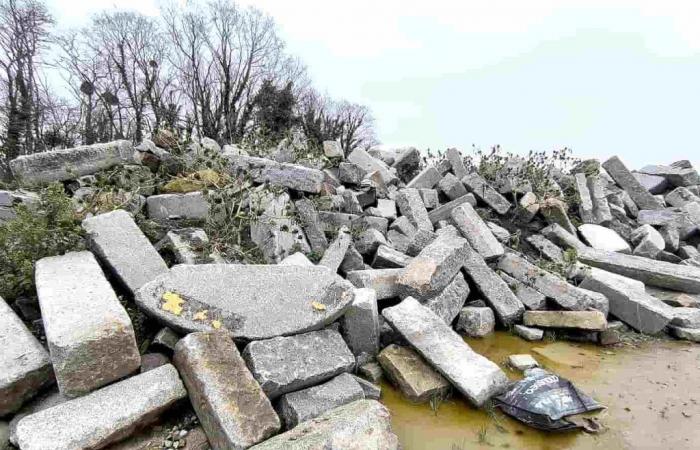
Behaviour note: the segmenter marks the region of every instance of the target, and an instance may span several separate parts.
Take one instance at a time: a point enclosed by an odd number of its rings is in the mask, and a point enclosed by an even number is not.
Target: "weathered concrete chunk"
[[[495,317],[492,309],[488,307],[465,307],[460,312],[456,327],[456,330],[462,332],[470,337],[483,337],[493,332],[495,327]]]
[[[74,179],[116,166],[133,162],[133,148],[130,141],[119,140],[116,141],[53,151],[42,152],[21,156],[9,162],[10,167],[15,178],[23,184],[36,184]]]
[[[334,408],[365,398],[362,387],[351,374],[344,373],[322,384],[298,391],[283,395],[279,400],[278,409],[287,429],[293,428],[300,423],[314,418]]]
[[[341,319],[341,330],[346,342],[353,353],[357,357],[364,355],[375,357],[379,349],[379,325],[377,301],[377,296],[375,291],[371,289],[362,288],[356,289],[353,302]]]
[[[434,369],[417,353],[409,347],[392,344],[382,350],[377,358],[377,360],[386,374],[388,379],[413,403],[424,403],[435,397],[445,396],[450,390],[450,383],[439,373]]]
[[[0,418],[16,411],[28,400],[44,387],[50,385],[54,380],[51,364],[48,353],[4,300],[0,296],[0,346],[1,350],[0,355]]]
[[[521,318],[524,311],[524,307],[522,303],[509,287],[486,263],[482,257],[473,251],[469,251],[464,263],[464,269],[478,290],[484,297],[495,312],[499,320],[503,325],[507,326],[516,322]]]
[[[605,183],[600,176],[592,176],[587,179],[588,186],[591,196],[595,221],[595,223],[604,225],[610,223],[613,218],[610,206],[606,194]]]
[[[372,264],[372,268],[399,268],[407,266],[413,258],[387,245],[380,245],[377,249]]]
[[[313,193],[320,193],[325,179],[325,175],[323,171],[299,165],[286,163],[280,163],[273,160],[262,158],[239,155],[227,155],[231,165],[231,169],[235,172],[243,172],[249,175],[255,183],[268,183],[275,186],[287,187],[294,190]]]
[[[36,263],[36,284],[40,307],[53,367],[61,394],[72,397],[79,396],[126,376],[138,369],[140,365],[140,358],[131,320],[115,294],[96,260],[90,252],[74,252],[60,256],[43,258]]]
[[[603,270],[592,268],[579,287],[601,293],[609,299],[610,313],[636,330],[648,334],[655,334],[663,330],[673,317],[672,308],[654,297],[645,293],[643,284],[639,282]],[[629,288],[634,283],[639,283],[636,288]]]
[[[507,378],[502,370],[495,363],[472,351],[462,338],[431,311],[414,299],[409,297],[396,306],[387,308],[382,311],[384,318],[439,372],[446,378],[468,399],[477,406],[481,406],[493,395],[504,389],[507,383]]]
[[[633,279],[641,281],[646,284],[691,293],[700,293],[700,268],[652,260],[642,257],[590,249],[579,252],[579,260],[586,264]]]
[[[317,331],[291,336],[251,342],[244,348],[243,355],[248,367],[268,397],[274,399],[284,394],[318,384],[345,372],[353,371],[355,364],[355,358],[339,333],[330,329]]]
[[[526,285],[518,280],[499,270],[498,274],[528,310],[537,310],[546,309],[546,296],[531,287]]]
[[[499,214],[503,215],[507,213],[511,206],[510,202],[491,186],[482,178],[476,173],[472,173],[462,178],[462,182],[474,195],[493,209]]]
[[[605,315],[599,311],[526,311],[523,317],[523,323],[527,326],[535,326],[549,328],[570,328],[586,330],[600,331],[606,329],[607,321]]]
[[[349,404],[333,409],[316,418],[302,423],[291,430],[270,439],[251,448],[251,450],[283,450],[362,449],[400,450],[400,445],[397,437],[391,430],[390,414],[386,407],[374,400],[359,400]]]
[[[146,204],[149,217],[153,219],[205,219],[209,213],[209,205],[204,195],[200,192],[192,192],[185,194],[164,194],[149,196]]]
[[[352,271],[347,273],[347,280],[351,282],[356,288],[368,288],[375,291],[378,300],[381,300],[399,296],[400,288],[398,281],[399,276],[403,273],[404,269],[398,268],[394,269],[384,269],[362,270]]]
[[[515,333],[522,338],[528,341],[538,341],[543,339],[544,335],[544,331],[540,329],[528,327],[524,326],[525,325],[516,324],[513,329]]]
[[[145,426],[154,420],[176,402],[186,397],[187,393],[175,367],[169,364],[127,379],[103,388],[83,397],[64,402],[58,405],[32,414],[24,418],[17,424],[16,435],[19,447],[23,450],[42,450],[55,449],[70,450],[103,448],[130,435],[137,429]]]
[[[451,215],[453,224],[467,240],[472,248],[478,252],[484,259],[491,260],[500,257],[504,252],[504,248],[494,235],[486,224],[468,202],[453,209]]]
[[[133,293],[139,288],[159,275],[168,272],[168,267],[158,253],[127,212],[123,210],[118,210],[88,218],[81,223],[87,233],[90,247],[105,265],[127,289]]]
[[[587,179],[585,173],[580,172],[575,174],[575,185],[579,199],[579,213],[583,223],[596,223],[591,194],[587,184]]]
[[[396,281],[403,294],[422,299],[426,299],[434,296],[445,288],[459,271],[465,260],[470,249],[465,239],[447,234],[441,234],[435,240],[424,248],[406,267]]]
[[[575,234],[576,230],[568,216],[567,211],[568,207],[566,203],[556,198],[549,198],[540,204],[540,212],[549,224],[558,224],[570,233]]]
[[[640,209],[663,209],[663,205],[638,181],[617,156],[614,156],[602,164],[607,172],[619,186],[627,192],[635,203]]]
[[[185,333],[220,329],[228,331],[234,338],[244,340],[264,339],[276,336],[293,334],[318,329],[335,320],[343,314],[353,300],[353,289],[350,283],[321,266],[308,267],[277,265],[252,265],[210,264],[206,265],[181,265],[173,267],[170,272],[157,278],[137,291],[135,298],[140,308],[177,331]]]
[[[562,279],[530,263],[523,258],[510,252],[502,257],[498,264],[498,268],[519,281],[535,289],[556,302],[560,307],[570,310],[579,310],[595,309],[607,315],[608,309],[608,299],[603,295],[573,286]]]
[[[613,230],[596,224],[582,224],[578,229],[580,233],[588,244],[595,249],[614,252],[631,253],[631,249],[628,243]]]
[[[459,313],[467,298],[470,292],[470,288],[461,272],[459,272],[446,288],[434,297],[425,300],[423,304],[441,318],[448,325],[452,323]]]
[[[417,189],[406,188],[401,190],[396,197],[396,203],[402,215],[407,217],[409,220],[416,228],[428,231],[434,231],[433,225],[429,218],[428,213]]]
[[[302,199],[295,202],[296,211],[299,217],[301,226],[303,228],[312,251],[321,254],[325,251],[328,246],[328,242],[322,229],[315,206],[311,200],[307,199]]]
[[[330,269],[332,273],[336,273],[341,265],[352,242],[352,237],[350,234],[350,230],[346,227],[341,227],[336,238],[326,249],[318,265],[324,266]]]
[[[674,186],[691,186],[700,184],[700,175],[692,167],[686,168],[682,168],[670,166],[654,165],[648,165],[639,170],[639,172],[651,175],[661,176],[665,178]]]
[[[347,161],[357,165],[368,173],[378,172],[381,179],[384,184],[388,185],[396,183],[398,179],[386,164],[382,161],[373,157],[363,149],[357,148],[350,153],[347,158]]]
[[[174,362],[184,382],[192,405],[211,445],[215,448],[246,448],[264,440],[277,433],[282,425],[270,402],[249,370],[230,337],[226,334],[214,331],[192,333],[180,340],[176,347]]]

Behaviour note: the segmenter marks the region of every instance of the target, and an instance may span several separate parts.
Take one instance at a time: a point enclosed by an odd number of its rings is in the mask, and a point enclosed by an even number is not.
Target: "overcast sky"
[[[274,16],[291,52],[303,58],[317,87],[331,95],[370,105],[376,118],[379,138],[385,144],[437,149],[454,146],[468,151],[474,145],[486,148],[498,143],[507,151],[548,150],[565,146],[572,148],[576,156],[604,158],[617,153],[632,167],[687,158],[700,165],[700,0],[571,0],[459,1],[355,0],[348,2],[321,0],[257,0],[241,2],[255,5]],[[80,26],[96,11],[117,6],[156,16],[158,0],[49,0],[49,5],[60,26]]]

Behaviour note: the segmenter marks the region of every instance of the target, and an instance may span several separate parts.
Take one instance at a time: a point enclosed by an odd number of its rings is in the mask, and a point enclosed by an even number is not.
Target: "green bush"
[[[23,294],[34,295],[34,263],[44,257],[58,255],[85,248],[81,229],[70,199],[65,193],[61,183],[54,183],[40,191],[40,200],[36,203],[28,205],[18,205],[15,209],[17,217],[0,225],[0,266],[3,270],[0,274],[0,295],[9,300]]]

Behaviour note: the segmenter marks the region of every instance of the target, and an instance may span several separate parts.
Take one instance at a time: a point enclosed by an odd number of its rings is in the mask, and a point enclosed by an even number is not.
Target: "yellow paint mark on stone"
[[[167,291],[163,294],[162,298],[165,302],[161,305],[161,309],[162,309],[176,315],[181,315],[183,308],[182,306],[185,301],[181,296],[176,293]]]
[[[223,326],[222,325],[221,321],[217,320],[212,320],[211,324],[214,329],[219,329]]]
[[[193,319],[194,320],[198,320],[203,321],[207,320],[207,318],[208,310],[202,310],[194,314]]]
[[[312,306],[315,310],[320,311],[324,311],[327,309],[325,305],[319,302],[313,301],[312,304]]]

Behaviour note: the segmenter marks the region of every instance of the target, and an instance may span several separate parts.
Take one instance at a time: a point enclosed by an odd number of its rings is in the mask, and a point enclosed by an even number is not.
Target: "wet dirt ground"
[[[484,339],[465,339],[475,351],[500,364],[512,380],[521,378],[520,373],[507,367],[505,361],[508,355],[531,353],[541,366],[566,378],[608,408],[597,416],[608,429],[602,434],[592,435],[581,432],[549,433],[536,430],[493,410],[477,410],[471,407],[457,394],[440,404],[435,412],[429,404],[413,405],[387,383],[383,383],[382,402],[391,410],[393,427],[405,450],[445,450],[509,448],[514,449],[700,449],[700,345],[680,341],[660,340],[610,347],[564,342],[528,342],[506,332],[497,332]]]

